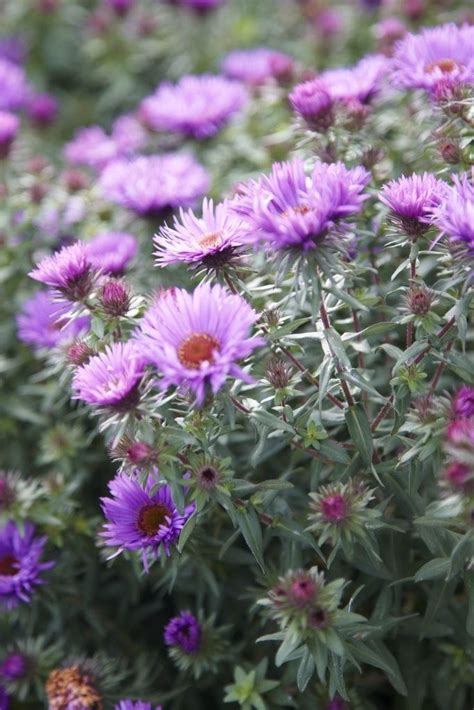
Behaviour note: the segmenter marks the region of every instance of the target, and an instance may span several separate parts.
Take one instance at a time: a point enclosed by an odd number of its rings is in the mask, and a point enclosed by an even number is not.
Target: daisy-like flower
[[[447,185],[433,175],[426,172],[420,175],[403,176],[384,185],[379,195],[381,201],[390,208],[391,214],[394,221],[405,233],[412,237],[416,237],[422,234],[428,229],[427,218],[439,203],[442,197],[446,193]]]
[[[282,52],[270,48],[260,47],[246,50],[236,50],[231,52],[224,57],[221,66],[223,73],[229,78],[239,80],[254,86],[263,84],[272,78],[281,79],[289,79],[293,73],[294,65],[293,59],[288,55]]]
[[[81,300],[87,296],[93,287],[95,272],[89,259],[86,244],[79,242],[72,245],[64,247],[58,252],[50,256],[43,258],[36,268],[28,274],[35,280],[45,284],[60,292],[66,298],[72,301]]]
[[[86,364],[76,370],[72,383],[74,398],[79,399],[89,404],[112,408],[120,411],[134,408],[139,401],[139,385],[142,379],[144,370],[144,359],[133,341],[129,341],[125,343],[114,343],[107,347],[104,352],[90,358]]]
[[[439,205],[433,212],[432,222],[440,231],[441,235],[447,235],[450,241],[465,246],[470,253],[474,253],[474,185],[467,175],[453,178],[453,186],[447,188]]]
[[[236,362],[247,357],[263,340],[257,337],[249,337],[249,331],[258,316],[241,296],[232,294],[219,285],[212,286],[202,282],[192,293],[179,289],[173,289],[160,295],[145,315],[136,338],[141,351],[148,361],[156,366],[163,375],[161,382],[162,389],[172,385],[189,388],[195,393],[198,404],[203,403],[208,386],[214,394],[222,387],[228,375],[249,382],[253,381]]]
[[[117,548],[112,558],[124,551],[141,551],[145,571],[149,569],[148,558],[149,553],[156,558],[162,549],[169,556],[171,546],[176,543],[183,527],[195,508],[194,504],[185,507],[183,513],[179,512],[174,503],[169,485],[159,485],[156,471],[142,484],[136,476],[119,473],[109,484],[110,497],[101,498],[102,509],[107,520],[101,535],[106,544]]]
[[[382,87],[382,82],[388,71],[389,63],[386,57],[382,55],[369,55],[360,60],[354,67],[331,69],[322,72],[318,78],[323,81],[333,100],[345,102],[357,101],[363,104],[369,103]]]
[[[22,533],[13,521],[8,521],[0,531],[0,604],[9,609],[15,608],[20,602],[29,602],[33,591],[36,586],[42,584],[41,573],[53,566],[54,562],[44,562],[40,561],[46,541],[46,537],[35,537],[35,527],[30,523],[26,522]]]
[[[246,91],[240,83],[220,76],[204,75],[196,76],[190,75],[184,77],[175,85],[164,83],[159,86],[154,94],[143,101],[140,107],[140,114],[148,127],[157,131],[167,131],[200,139],[204,139],[214,135],[225,125],[235,113],[242,109],[247,99]]]
[[[241,220],[231,211],[225,202],[214,206],[213,201],[204,199],[202,207],[202,217],[198,218],[191,210],[186,213],[181,209],[179,219],[175,217],[173,227],[164,226],[154,238],[154,243],[157,249],[156,254],[156,263],[162,267],[172,263],[181,262],[191,263],[201,262],[210,266],[218,266],[227,263],[241,243],[241,237],[245,228]]]
[[[401,88],[414,89],[418,88],[433,92],[441,85],[456,86],[474,84],[474,26],[468,25],[458,26],[451,23],[440,26],[422,30],[419,35],[408,34],[396,45],[393,57],[393,72],[392,77],[395,84]]]
[[[302,116],[310,128],[322,131],[328,128],[333,123],[333,100],[325,83],[319,79],[314,79],[302,83],[295,86],[288,97],[291,105],[295,112]]]
[[[116,161],[110,164],[101,175],[100,184],[103,193],[106,198],[142,216],[159,216],[171,208],[192,206],[197,199],[205,194],[210,184],[209,176],[203,167],[189,155],[172,153],[165,155],[142,156],[129,161]]]
[[[129,699],[120,701],[116,706],[115,704],[114,710],[154,710],[152,704],[141,700],[137,700],[133,701]],[[156,706],[155,710],[162,710],[162,706]]]
[[[13,113],[6,111],[0,111],[0,159],[8,157],[11,147],[19,129],[20,123],[19,118]]]
[[[23,677],[26,673],[28,669],[28,658],[22,654],[17,652],[14,652],[7,655],[0,663],[0,676],[6,680],[13,681]]]
[[[84,165],[101,171],[105,166],[113,160],[118,158],[120,154],[118,147],[112,138],[108,137],[104,130],[98,126],[90,127],[79,129],[72,140],[65,145],[64,152],[65,157],[68,162],[74,165]]]
[[[458,389],[453,398],[452,406],[452,410],[455,417],[474,417],[474,387],[468,385],[464,385]]]
[[[12,62],[0,57],[0,110],[13,111],[23,108],[27,102],[29,94],[29,89],[25,73],[23,68]]]
[[[177,616],[172,618],[165,627],[164,638],[166,645],[179,647],[182,651],[188,654],[192,654],[197,652],[201,646],[202,632],[202,627],[198,620],[193,614],[188,611],[183,611]]]
[[[147,135],[145,130],[139,121],[133,115],[125,114],[117,118],[112,125],[111,137],[122,155],[132,154],[144,147],[147,139]]]
[[[83,332],[87,331],[90,326],[90,318],[86,316],[75,319],[69,322],[65,316],[69,309],[66,304],[57,302],[50,293],[40,291],[25,302],[20,313],[16,316],[17,333],[20,340],[34,348],[54,348],[69,342]]]
[[[340,162],[332,164],[316,163],[310,176],[306,175],[303,161],[296,159],[290,162],[274,164],[272,173],[243,187],[242,193],[236,201],[234,207],[249,225],[249,238],[255,242],[263,242],[277,249],[295,248],[305,252],[318,246],[325,238],[339,220],[360,210],[366,197],[362,193],[370,178],[369,173],[362,167],[348,169]]]
[[[86,249],[89,260],[93,266],[105,273],[112,274],[122,274],[128,264],[136,255],[138,248],[138,244],[136,238],[128,233],[116,232],[106,232],[99,234],[90,241],[86,243]]]

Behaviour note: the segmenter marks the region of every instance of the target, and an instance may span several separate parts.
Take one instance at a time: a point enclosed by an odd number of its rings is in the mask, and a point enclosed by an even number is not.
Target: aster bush
[[[180,710],[212,708],[330,710],[466,710],[474,705],[474,368],[473,360],[474,170],[474,17],[466,3],[275,0],[70,0],[5,0],[0,33],[0,281],[2,286],[0,436],[0,710],[45,707],[55,710]]]

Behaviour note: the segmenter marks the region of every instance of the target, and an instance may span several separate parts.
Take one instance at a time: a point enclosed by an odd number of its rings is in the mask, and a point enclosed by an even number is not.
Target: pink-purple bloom
[[[333,111],[332,113],[333,101],[329,89],[321,79],[316,78],[312,80],[304,82],[295,86],[288,97],[291,105],[295,112],[302,116],[311,128],[318,130],[324,130],[330,126],[333,120]]]
[[[145,130],[139,121],[133,115],[125,114],[116,119],[112,125],[111,136],[121,155],[130,155],[143,148],[147,140],[147,135]]]
[[[182,77],[177,84],[163,83],[158,87],[154,94],[144,100],[140,107],[140,115],[148,127],[157,131],[167,131],[200,139],[204,139],[215,135],[230,119],[236,113],[242,109],[247,99],[247,94],[241,83],[220,76],[206,75],[191,75]]]
[[[202,628],[197,618],[190,611],[183,611],[177,616],[172,618],[165,627],[164,638],[166,645],[180,648],[185,654],[193,654],[200,650],[202,635]]]
[[[9,609],[13,609],[20,603],[29,602],[35,587],[43,583],[41,573],[53,566],[54,562],[44,562],[40,561],[46,541],[46,537],[35,537],[35,527],[29,522],[25,523],[23,531],[18,528],[15,522],[10,520],[0,531],[0,604]]]
[[[163,226],[153,240],[156,247],[156,263],[162,267],[172,263],[181,262],[191,263],[195,262],[212,263],[236,250],[241,244],[241,238],[244,228],[242,221],[231,211],[225,202],[214,206],[212,200],[204,199],[202,207],[202,217],[197,217],[192,210],[186,212],[180,210],[179,219],[175,216],[173,227]]]
[[[153,705],[150,703],[141,700],[137,700],[133,701],[129,699],[120,701],[116,706],[115,704],[114,710],[154,710]],[[155,710],[162,710],[162,706],[156,706]]]
[[[53,255],[43,258],[35,269],[29,273],[30,277],[53,288],[70,300],[80,300],[90,293],[94,275],[94,270],[88,256],[86,244],[81,242],[77,242],[72,245],[64,247]]]
[[[474,184],[467,174],[453,178],[453,186],[447,188],[439,205],[433,212],[432,222],[439,230],[442,235],[447,235],[451,242],[464,244],[470,253],[474,253]]]
[[[333,100],[345,102],[357,101],[363,104],[369,103],[372,98],[382,89],[382,82],[388,71],[389,63],[386,57],[382,55],[368,55],[362,59],[353,67],[329,69],[321,73],[319,77],[325,84]]]
[[[446,193],[447,185],[433,175],[426,172],[420,175],[415,174],[408,176],[402,176],[385,184],[379,195],[381,202],[388,206],[393,216],[409,235],[416,235],[428,229],[427,221],[434,208],[438,205],[442,197]]]
[[[99,125],[80,129],[66,146],[64,151],[66,159],[73,164],[84,165],[100,171],[113,161],[123,158],[131,157],[146,143],[146,134],[143,128],[132,115],[122,115],[113,123],[110,137]]]
[[[422,30],[418,35],[408,34],[396,45],[393,57],[393,70],[392,77],[395,84],[401,88],[412,89],[424,89],[430,92],[436,91],[439,86],[450,86],[469,85],[474,83],[474,26],[468,25],[458,26],[451,23],[440,26]]]
[[[18,338],[25,343],[35,348],[53,348],[68,343],[81,333],[87,331],[90,325],[90,319],[87,315],[71,320],[66,317],[69,308],[66,304],[56,301],[51,293],[39,291],[26,301],[16,319]]]
[[[4,686],[0,685],[0,710],[9,710],[10,705],[9,698],[9,697]]]
[[[288,162],[274,164],[271,174],[243,186],[242,193],[235,201],[235,209],[249,225],[249,237],[256,243],[263,243],[277,249],[296,248],[303,251],[314,249],[325,239],[332,228],[342,219],[359,211],[366,197],[362,192],[371,177],[364,167],[346,168],[342,162],[331,164],[316,162],[310,176],[306,175],[303,161],[296,159]]]
[[[28,666],[28,659],[23,654],[16,652],[12,652],[5,657],[0,663],[0,676],[7,681],[13,681],[23,677],[26,674]]]
[[[13,111],[23,108],[27,101],[29,93],[29,88],[24,70],[22,67],[1,57],[0,59],[0,110]]]
[[[470,495],[474,494],[474,468],[470,465],[460,462],[453,462],[447,467],[443,473],[443,476],[445,483],[455,490]]]
[[[203,196],[208,189],[210,181],[207,171],[188,154],[171,153],[163,155],[142,156],[129,161],[124,160],[111,163],[101,175],[100,184],[103,193],[106,198],[143,216],[160,216],[165,211],[171,208],[192,206],[198,198]]]
[[[195,393],[198,404],[202,403],[209,387],[214,394],[222,387],[228,375],[251,383],[251,379],[236,362],[247,357],[263,341],[258,337],[249,337],[250,330],[258,316],[241,296],[232,294],[219,285],[212,286],[202,282],[192,293],[179,289],[171,289],[160,294],[145,315],[136,338],[142,353],[162,373],[161,388],[173,385],[190,389]]]
[[[458,389],[453,398],[452,405],[453,414],[458,417],[474,417],[474,387],[467,385],[463,385]]]
[[[224,74],[231,79],[236,79],[252,85],[261,85],[273,78],[280,79],[280,78],[287,79],[291,76],[294,68],[294,60],[288,55],[282,52],[270,48],[262,47],[250,49],[238,50],[232,51],[224,57],[221,67]]]
[[[5,158],[9,155],[12,144],[17,134],[20,124],[19,118],[14,114],[8,111],[0,111],[0,159]]]
[[[101,535],[106,544],[118,548],[112,557],[124,551],[141,551],[144,567],[148,572],[148,554],[155,558],[163,551],[169,556],[171,546],[176,543],[183,527],[196,508],[194,504],[185,506],[183,513],[179,512],[173,500],[170,487],[161,483],[156,471],[142,483],[135,474],[118,473],[109,483],[110,497],[101,498],[102,509],[107,520]]]
[[[56,98],[50,94],[46,93],[35,93],[30,98],[28,102],[28,114],[31,120],[40,127],[44,127],[53,123],[57,116],[58,112],[58,102]]]
[[[104,352],[90,358],[86,364],[76,370],[73,379],[72,386],[75,398],[90,404],[122,410],[131,408],[137,404],[138,398],[138,388],[143,376],[144,368],[144,359],[133,341],[129,341],[125,343],[114,343],[108,346]]]
[[[123,273],[127,265],[136,255],[138,248],[138,244],[136,238],[128,233],[116,232],[104,232],[96,236],[90,241],[86,243],[87,254],[90,262],[94,267],[101,270],[101,272],[111,274],[119,274]]]

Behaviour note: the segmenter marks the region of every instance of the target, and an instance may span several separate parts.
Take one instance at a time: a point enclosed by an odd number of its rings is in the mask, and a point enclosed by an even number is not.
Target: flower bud
[[[81,366],[87,363],[92,356],[96,354],[94,350],[84,341],[77,341],[68,348],[67,354],[67,359],[70,364],[77,366]]]
[[[54,96],[47,93],[40,93],[32,96],[28,105],[28,114],[33,124],[41,128],[51,125],[56,119],[58,111],[58,103]]]
[[[442,139],[438,145],[438,149],[439,153],[445,162],[450,163],[448,164],[456,165],[460,163],[462,159],[462,152],[459,145],[456,141],[447,139]]]
[[[430,310],[434,300],[434,294],[423,285],[410,287],[407,293],[406,300],[408,310],[414,315],[421,316],[425,316]]]
[[[292,369],[286,362],[277,357],[273,357],[267,364],[266,373],[266,378],[275,389],[283,389],[287,387],[291,381]]]
[[[99,302],[105,314],[114,317],[119,317],[126,314],[130,307],[130,297],[128,288],[123,282],[111,279],[102,286],[99,296]]]
[[[324,82],[318,79],[314,79],[295,86],[289,96],[289,100],[293,108],[306,122],[309,128],[316,131],[323,132],[332,125],[334,119],[333,112],[333,102],[328,90]]]

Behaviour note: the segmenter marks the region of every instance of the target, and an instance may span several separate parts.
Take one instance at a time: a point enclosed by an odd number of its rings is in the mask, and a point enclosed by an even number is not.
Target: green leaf
[[[282,665],[295,650],[296,650],[300,643],[299,637],[291,634],[287,633],[284,639],[277,652],[275,659],[275,665],[278,667]]]
[[[360,454],[362,459],[366,466],[371,467],[372,462],[373,446],[372,436],[369,422],[365,411],[361,405],[355,405],[348,408],[345,413],[345,417],[351,438]]]
[[[467,631],[470,636],[474,636],[474,570],[467,570],[464,576],[466,587],[468,599],[468,613],[467,617],[466,626]]]
[[[177,547],[179,552],[182,552],[186,543],[194,529],[197,521],[197,516],[198,515],[194,514],[187,520],[181,531]]]
[[[267,411],[262,409],[263,410],[258,410],[252,413],[252,417],[266,426],[270,427],[273,430],[279,430],[286,431],[294,435],[295,431],[293,427],[288,423]]]
[[[379,641],[372,641],[365,643],[360,642],[347,644],[354,657],[362,662],[377,668],[385,672],[392,685],[399,694],[407,696],[407,689],[396,660],[383,643]]]
[[[445,578],[447,575],[450,568],[450,558],[435,558],[423,565],[415,574],[414,579],[417,582],[433,579],[441,578],[441,577]]]
[[[315,663],[314,658],[311,652],[306,648],[300,662],[297,673],[297,685],[300,692],[302,692],[306,689],[307,685],[313,674],[315,669]]]
[[[265,572],[265,566],[263,556],[263,541],[261,529],[257,514],[253,507],[248,506],[245,511],[237,510],[235,514],[237,524],[249,548],[264,574]]]

